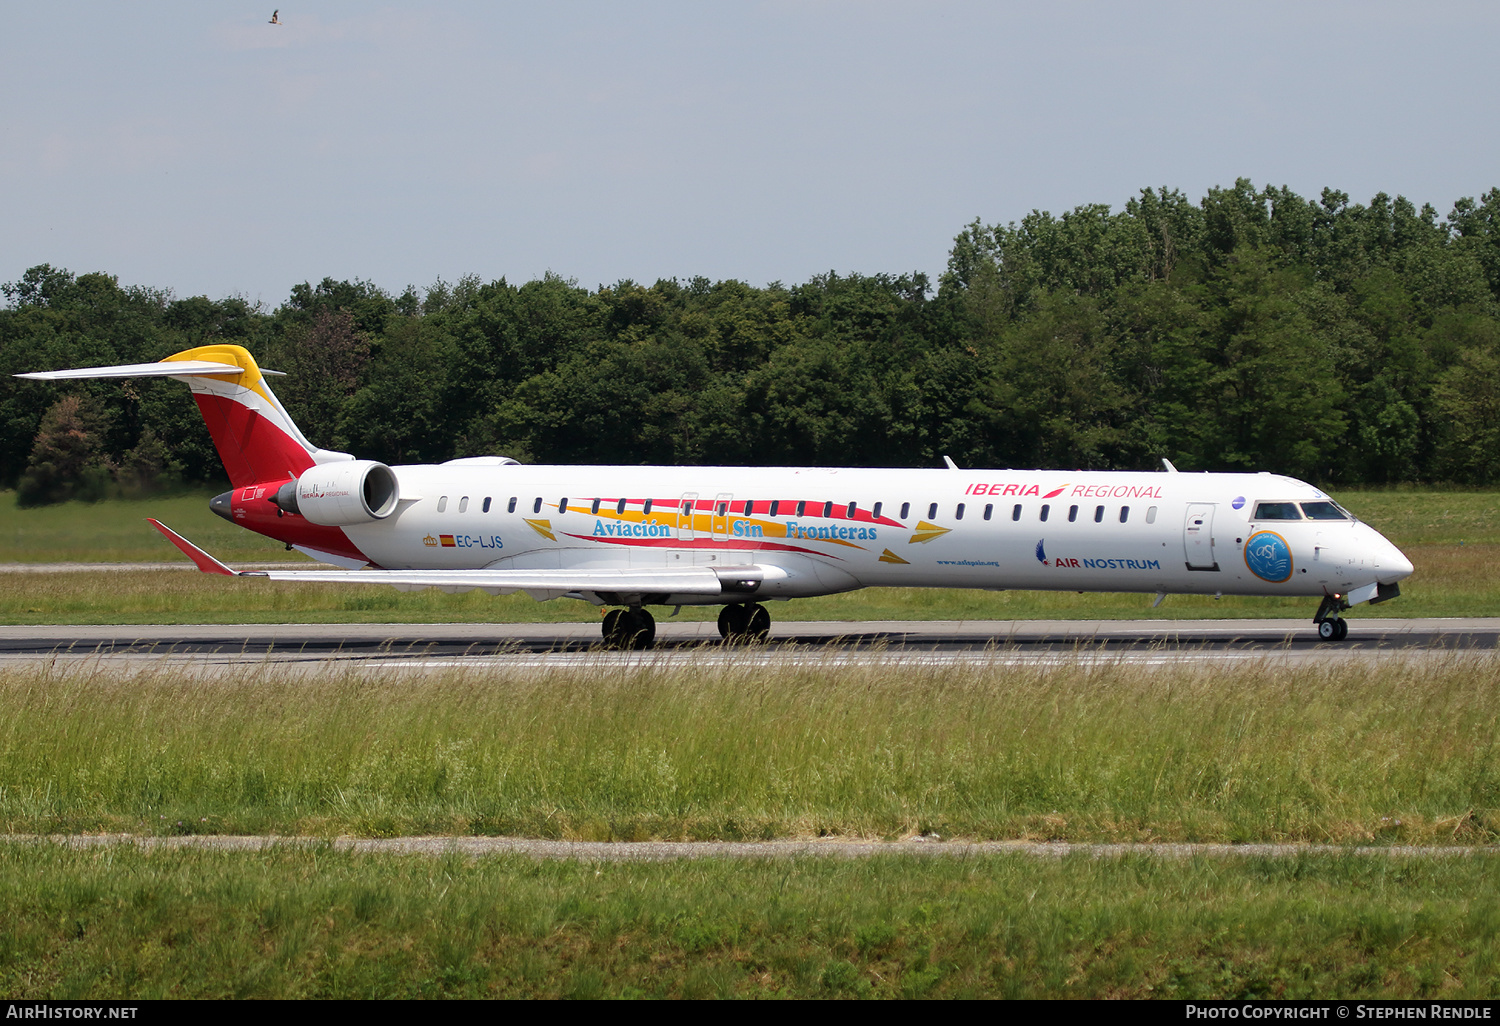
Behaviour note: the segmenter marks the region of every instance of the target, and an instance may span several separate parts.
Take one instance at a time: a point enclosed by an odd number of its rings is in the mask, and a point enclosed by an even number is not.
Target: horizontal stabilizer
[[[14,375],[20,378],[45,381],[102,378],[158,377],[185,377],[221,374],[238,375],[245,371],[239,365],[208,361],[176,361],[60,370],[56,371],[23,373]]]

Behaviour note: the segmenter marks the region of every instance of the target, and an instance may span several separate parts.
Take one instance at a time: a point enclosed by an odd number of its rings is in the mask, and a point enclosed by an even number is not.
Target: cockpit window
[[[1301,504],[1303,511],[1310,520],[1349,520],[1353,517],[1335,503],[1330,501],[1321,501],[1317,502],[1306,502]]]
[[[1261,502],[1256,505],[1252,519],[1259,520],[1298,520],[1302,519],[1296,503],[1290,502]]]

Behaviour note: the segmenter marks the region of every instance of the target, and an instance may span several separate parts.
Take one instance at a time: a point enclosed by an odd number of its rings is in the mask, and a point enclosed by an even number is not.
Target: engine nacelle
[[[334,462],[310,467],[294,482],[288,482],[279,489],[272,501],[283,510],[299,514],[313,523],[325,526],[349,526],[381,520],[391,515],[398,506],[399,485],[392,469],[380,462],[360,460]]]

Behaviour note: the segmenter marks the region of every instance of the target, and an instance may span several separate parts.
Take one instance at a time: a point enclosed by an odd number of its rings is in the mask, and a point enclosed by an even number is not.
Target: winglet
[[[163,534],[180,550],[190,558],[201,572],[232,576],[239,576],[234,570],[153,518],[147,518],[150,523]]]
[[[1161,462],[1165,471],[1171,473],[1178,473],[1179,471],[1171,461],[1165,457],[1161,457]]]
[[[954,470],[960,469],[953,460],[946,454],[942,456],[947,469]]]

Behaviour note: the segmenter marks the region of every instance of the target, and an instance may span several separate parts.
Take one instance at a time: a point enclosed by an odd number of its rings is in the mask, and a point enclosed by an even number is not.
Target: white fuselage
[[[477,466],[469,465],[398,466],[400,508],[386,519],[343,529],[374,565],[390,569],[566,569],[753,566],[778,568],[759,589],[759,598],[789,598],[878,586],[1325,596],[1398,581],[1413,572],[1407,557],[1374,529],[1354,519],[1306,519],[1296,504],[1326,501],[1324,493],[1301,481],[1271,474],[694,467]],[[1279,519],[1254,519],[1265,502],[1283,504]],[[664,595],[655,601],[724,602],[723,598]]]

